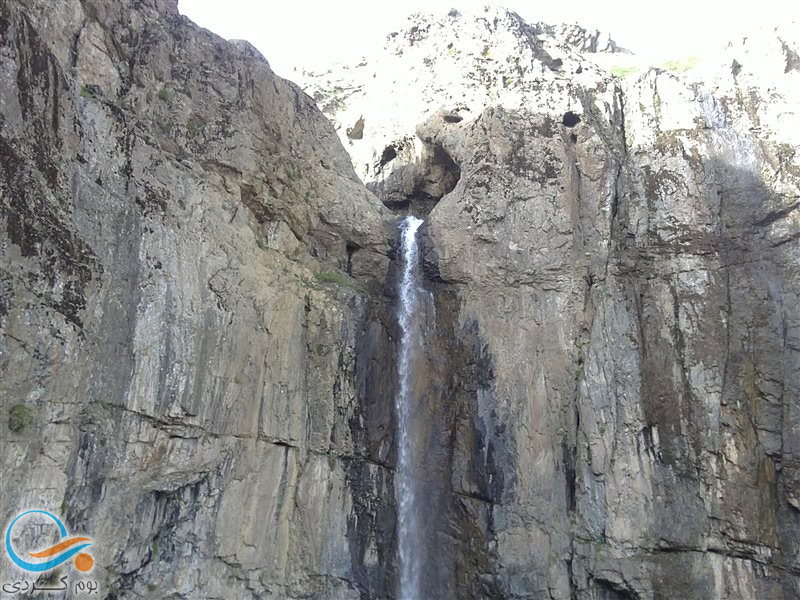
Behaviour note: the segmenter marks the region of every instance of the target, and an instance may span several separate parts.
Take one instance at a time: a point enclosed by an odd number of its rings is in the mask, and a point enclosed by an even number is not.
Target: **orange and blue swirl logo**
[[[19,567],[27,571],[40,572],[49,570],[73,558],[75,566],[79,571],[85,572],[91,569],[94,561],[90,555],[81,551],[92,543],[91,539],[84,537],[75,537],[67,538],[67,530],[61,521],[51,513],[41,510],[29,510],[17,516],[8,527],[5,538],[6,551],[13,562]],[[57,525],[62,539],[52,547],[36,552],[27,552],[28,556],[38,559],[50,559],[43,562],[33,562],[19,556],[12,546],[11,537],[13,526],[23,517],[34,513],[40,513],[47,516]]]

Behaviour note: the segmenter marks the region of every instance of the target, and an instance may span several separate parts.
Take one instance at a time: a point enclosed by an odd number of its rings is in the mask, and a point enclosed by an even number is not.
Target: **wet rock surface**
[[[426,208],[426,271],[435,300],[436,325],[432,334],[430,428],[444,495],[437,544],[444,558],[427,576],[437,598],[791,598],[800,595],[797,421],[800,363],[798,353],[798,164],[797,75],[790,62],[798,42],[784,30],[753,37],[689,72],[650,69],[636,78],[618,79],[606,67],[616,44],[595,44],[562,28],[527,25],[511,12],[489,10],[475,14],[412,18],[408,28],[389,37],[385,54],[305,79],[305,86],[337,126],[360,177],[393,209],[431,179],[430,156],[439,151],[457,166],[458,182]],[[347,140],[342,129],[358,118],[361,137]],[[390,162],[378,160],[388,146],[398,150]]]

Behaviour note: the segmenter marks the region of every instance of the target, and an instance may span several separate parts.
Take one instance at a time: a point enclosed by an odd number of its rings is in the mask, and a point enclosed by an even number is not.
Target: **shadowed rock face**
[[[574,38],[567,29],[527,25],[512,13],[490,10],[476,14],[413,18],[408,29],[389,36],[385,53],[307,80],[306,86],[333,119],[361,177],[391,207],[413,204],[435,147],[457,165],[457,184],[425,208],[425,265],[436,313],[428,380],[433,400],[429,426],[439,452],[430,470],[440,473],[442,496],[431,496],[439,517],[439,564],[431,566],[428,583],[436,597],[587,598],[791,598],[800,594],[798,471],[798,305],[798,145],[797,75],[791,67],[798,42],[778,31],[729,48],[724,55],[685,74],[653,69],[626,81],[611,77],[595,53],[617,49]],[[389,163],[376,159],[390,145],[398,151]],[[359,118],[359,140],[343,134]]]
[[[418,369],[425,464],[425,588],[432,598],[793,598],[800,595],[800,305],[798,197],[797,41],[778,33],[732,47],[700,77],[655,69],[621,82],[592,57],[619,50],[612,40],[580,29],[528,24],[506,11],[416,19],[369,62],[305,82],[334,125],[297,86],[278,78],[250,45],[223,41],[179,16],[173,1],[0,1],[0,189],[2,249],[0,280],[3,523],[28,507],[62,514],[70,530],[96,538],[93,574],[109,597],[391,598],[395,593],[394,420],[397,248],[394,212],[427,215],[421,231],[428,306],[424,364]]]

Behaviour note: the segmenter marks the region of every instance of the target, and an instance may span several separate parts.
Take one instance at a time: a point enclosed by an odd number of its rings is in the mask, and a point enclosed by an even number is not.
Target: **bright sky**
[[[319,68],[337,60],[351,60],[369,53],[370,48],[381,43],[387,33],[403,28],[406,16],[414,12],[431,12],[443,15],[451,8],[470,10],[489,4],[500,4],[517,12],[529,22],[577,22],[585,27],[607,32],[621,45],[647,57],[669,59],[703,54],[756,27],[800,18],[800,2],[789,0],[670,0],[655,2],[643,0],[552,0],[545,2],[510,0],[500,3],[492,3],[485,0],[356,0],[350,1],[320,0],[179,0],[179,10],[199,24],[228,39],[247,39],[264,54],[276,72],[290,79],[294,68]]]

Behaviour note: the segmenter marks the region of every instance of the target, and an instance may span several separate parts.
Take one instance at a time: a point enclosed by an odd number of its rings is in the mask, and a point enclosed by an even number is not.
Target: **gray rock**
[[[70,529],[94,538],[94,576],[107,597],[185,597],[358,598],[362,587],[381,595],[391,574],[374,566],[387,563],[392,536],[390,476],[356,439],[362,426],[356,353],[370,289],[380,291],[388,248],[383,220],[388,211],[359,183],[331,126],[302,91],[278,77],[250,46],[229,44],[180,17],[173,2],[1,2],[0,185],[2,204],[2,522],[31,506],[61,513]],[[11,432],[6,419],[23,409],[29,420]]]
[[[794,337],[798,327],[798,174],[797,80],[792,61],[798,40],[779,31],[730,46],[717,62],[706,61],[690,72],[648,69],[637,79],[616,79],[594,56],[592,43],[570,42],[564,28],[529,26],[511,12],[488,10],[472,15],[412,19],[409,28],[391,37],[384,54],[304,83],[334,121],[360,175],[388,205],[419,209],[420,190],[427,189],[426,264],[436,302],[436,335],[449,369],[466,389],[459,396],[433,375],[438,401],[449,407],[428,416],[439,436],[451,500],[442,517],[438,545],[450,561],[429,577],[429,585],[455,572],[441,597],[565,598],[788,598],[800,595],[797,493],[797,417],[800,358]],[[342,129],[357,116],[365,123],[363,139],[347,140]],[[460,365],[487,364],[483,380],[458,369]],[[464,496],[480,502],[478,511],[463,509]],[[398,150],[389,163],[378,159],[389,146]],[[431,174],[445,162],[452,179]],[[336,103],[325,102],[335,88],[345,91]]]
[[[622,80],[603,65],[620,50],[608,37],[577,28],[530,25],[511,12],[489,9],[475,15],[415,16],[408,28],[389,37],[384,54],[302,82],[311,95],[276,75],[247,42],[225,42],[180,16],[173,1],[0,1],[0,236],[0,382],[3,520],[34,506],[60,513],[71,531],[93,537],[94,576],[106,597],[389,599],[395,595],[394,429],[396,232],[391,211],[427,214],[422,236],[428,303],[423,362],[417,373],[421,455],[425,463],[424,584],[430,598],[795,598],[800,594],[800,338],[798,98],[797,39],[781,31],[752,37],[686,73],[655,68]]]

